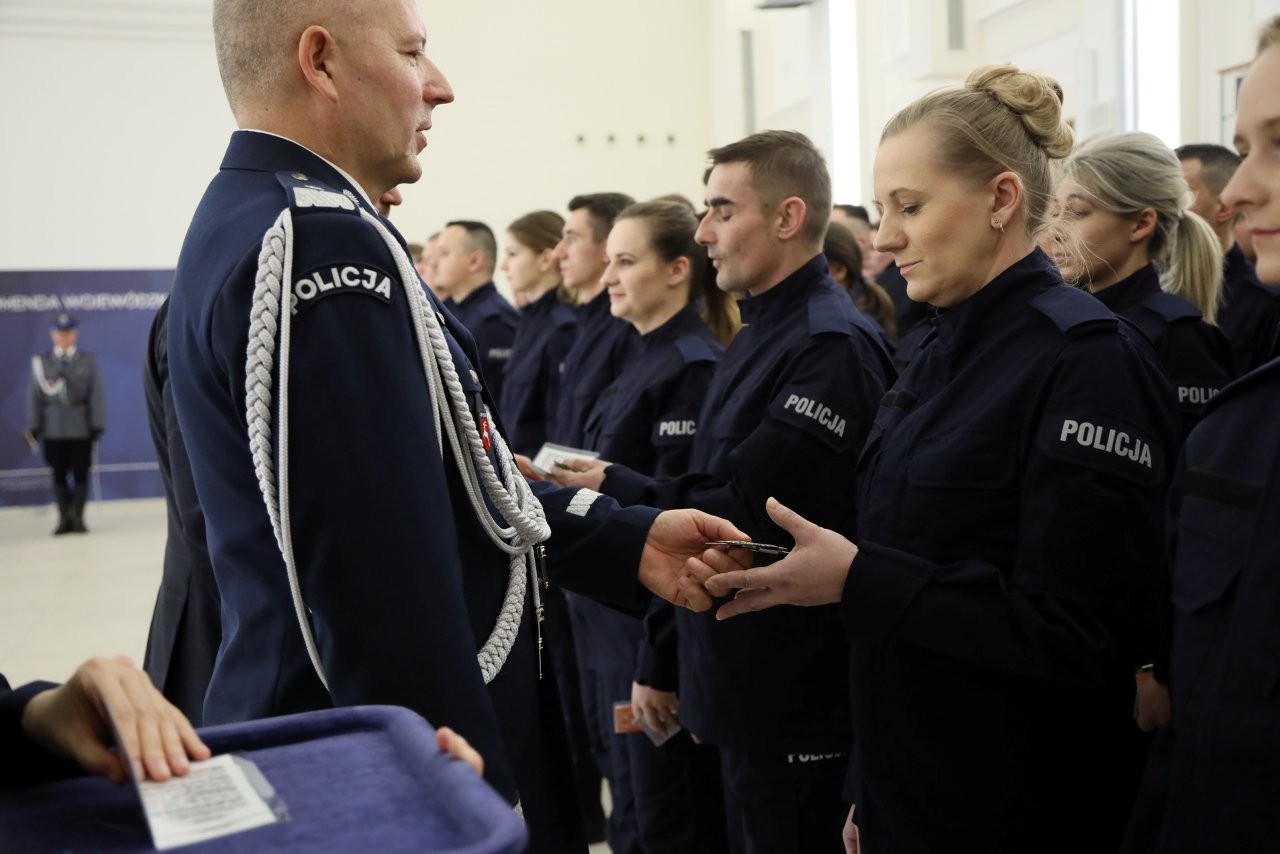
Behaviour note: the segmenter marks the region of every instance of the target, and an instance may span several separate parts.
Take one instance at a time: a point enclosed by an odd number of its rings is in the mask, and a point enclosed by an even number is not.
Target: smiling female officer
[[[683,206],[668,201],[631,205],[619,215],[607,239],[608,265],[602,278],[613,316],[632,324],[641,339],[641,353],[600,396],[585,421],[585,447],[648,476],[674,476],[688,470],[699,413],[723,349],[712,328],[731,336],[738,324],[736,303],[715,285],[705,251],[693,240],[698,220]],[[586,711],[599,764],[608,771],[614,808],[609,820],[608,840],[614,851],[704,852],[724,848],[724,822],[696,807],[694,798],[714,804],[720,784],[712,748],[696,748],[684,732],[657,749],[641,734],[614,734],[614,702],[632,700],[654,728],[661,731],[676,722],[676,659],[674,616],[668,604],[654,601],[644,622],[583,597],[568,593]],[[692,780],[699,758],[712,753],[712,773]]]
[[[1159,561],[1163,491],[1170,449],[1176,446],[1171,393],[1145,341],[1089,296],[1066,285],[1033,240],[1050,194],[1051,162],[1071,151],[1072,131],[1061,120],[1061,90],[1054,81],[1004,65],[973,71],[963,86],[934,91],[904,109],[885,128],[874,168],[875,195],[883,211],[876,247],[893,253],[913,297],[940,308],[935,330],[882,403],[858,465],[857,545],[771,503],[771,514],[795,537],[796,549],[778,564],[708,579],[713,594],[747,587],[719,613],[724,617],[781,603],[812,605],[839,602],[850,646],[850,677],[855,740],[850,794],[865,848],[875,851],[1079,852],[1115,850],[1121,839],[1138,772],[1130,765],[1134,687],[1128,639],[1135,600]],[[703,555],[718,569],[725,555]]]

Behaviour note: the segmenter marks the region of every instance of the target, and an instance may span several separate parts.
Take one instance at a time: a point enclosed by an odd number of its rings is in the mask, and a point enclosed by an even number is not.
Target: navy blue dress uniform
[[[1280,360],[1274,360],[1225,388],[1207,407],[1203,419],[1187,440],[1170,496],[1173,638],[1169,677],[1172,701],[1174,754],[1165,822],[1158,849],[1163,852],[1275,852],[1280,834],[1280,740],[1275,723],[1280,719],[1280,510],[1280,449],[1276,425],[1280,423]]]
[[[586,420],[600,394],[627,366],[640,349],[638,334],[631,325],[612,316],[607,292],[603,291],[589,302],[577,308],[578,330],[576,338],[561,366],[559,391],[555,415],[548,437],[551,441],[572,447],[582,448]]]
[[[855,516],[854,469],[872,417],[894,374],[874,323],[854,307],[845,292],[830,278],[824,256],[817,255],[768,291],[738,303],[744,325],[720,362],[700,415],[688,475],[656,480],[617,464],[606,469],[602,490],[626,503],[699,508],[728,518],[757,541],[790,545],[790,538],[768,518],[764,504],[771,495],[819,524],[852,536]],[[729,836],[735,851],[827,850],[837,843],[847,807],[840,794],[851,733],[845,676],[847,649],[835,606],[809,609],[779,608],[746,620],[717,622],[712,614],[678,613],[680,716],[686,729],[721,749]]]
[[[59,513],[59,523],[54,533],[85,532],[84,508],[87,501],[93,444],[106,428],[105,391],[95,355],[73,346],[66,352],[56,348],[33,357],[27,404],[27,433],[42,440],[44,457],[52,471],[53,487]],[[72,330],[78,325],[72,316],[64,314],[56,318],[53,329]]]
[[[507,440],[513,451],[532,457],[547,440],[548,425],[554,412],[559,388],[560,368],[574,341],[577,324],[575,309],[562,301],[557,290],[553,290],[525,306],[520,315],[505,372],[499,406],[509,433]]]
[[[648,681],[648,674],[637,673],[643,648],[649,668],[660,655],[669,670],[676,650],[670,639],[657,650],[646,646],[645,622],[571,592],[568,597],[584,705],[598,765],[608,770],[613,810],[608,819],[608,839],[612,852],[703,852],[714,850],[707,825],[708,816],[696,809],[708,792],[692,790],[695,761],[689,736],[683,733],[656,749],[644,734],[614,734],[614,703],[630,702],[632,681]],[[641,352],[597,400],[586,421],[584,448],[600,452],[600,457],[661,478],[687,473],[699,415],[723,349],[700,319],[695,306],[687,306],[660,327],[641,337]],[[672,606],[657,600],[644,618],[658,632],[675,621]]]
[[[1241,375],[1267,362],[1280,353],[1280,289],[1263,284],[1257,277],[1254,265],[1247,259],[1238,245],[1233,245],[1224,258],[1223,301],[1217,317],[1218,325],[1231,342],[1236,373]]]
[[[1093,294],[1116,314],[1135,324],[1152,344],[1175,394],[1184,436],[1195,426],[1205,403],[1233,378],[1232,353],[1227,339],[1219,329],[1205,322],[1199,310],[1184,298],[1162,291],[1155,266],[1146,265],[1125,279]]]
[[[461,303],[450,299],[444,301],[444,305],[473,336],[479,355],[479,371],[492,398],[501,401],[504,378],[512,351],[520,314],[501,294],[491,280],[471,293]]]
[[[223,638],[204,707],[206,725],[336,706],[377,703],[405,706],[463,733],[486,759],[486,777],[509,802],[522,804],[536,851],[578,851],[582,846],[574,798],[561,796],[569,771],[553,680],[541,680],[532,609],[527,597],[518,635],[499,674],[486,686],[476,657],[507,594],[508,558],[493,546],[472,511],[456,466],[446,464],[432,428],[433,404],[421,371],[413,369],[419,350],[394,254],[360,210],[373,213],[371,202],[336,167],[287,139],[248,130],[233,134],[222,165],[196,212],[183,247],[170,304],[168,349],[174,400],[206,522],[208,546],[223,604]],[[293,559],[329,692],[312,667],[294,611],[286,569],[259,488],[246,428],[246,360],[250,313],[264,235],[287,207],[294,217],[291,266],[298,288],[292,324],[288,414]],[[636,580],[598,567],[637,561],[656,511],[622,508],[587,491],[558,490],[537,488],[555,534],[547,544],[552,579],[573,580],[578,590],[639,612],[649,599]],[[492,404],[472,374],[477,352],[467,331],[447,318],[444,331],[475,420]]]
[[[851,643],[850,680],[855,740],[850,785],[865,850],[896,852],[1112,852],[1119,846],[1140,768],[1133,746],[1133,618],[1160,560],[1163,498],[1170,457],[1179,440],[1171,392],[1145,339],[1090,296],[1064,284],[1050,260],[1038,248],[959,305],[940,313],[934,333],[882,403],[858,466],[858,554],[852,563],[840,607]]]
[[[929,333],[935,309],[927,303],[913,301],[908,295],[906,282],[895,263],[890,263],[877,277],[877,282],[881,284],[891,296],[895,306],[895,322],[898,339],[892,352],[896,369],[901,372],[910,362],[918,350],[923,339]]]
[[[168,521],[162,577],[155,604],[142,667],[159,691],[197,727],[202,724],[204,700],[222,635],[220,599],[206,543],[204,515],[198,499],[183,436],[178,424],[169,377],[167,350],[167,323],[169,304],[166,299],[156,314],[149,337],[144,383],[149,425],[164,485]]]

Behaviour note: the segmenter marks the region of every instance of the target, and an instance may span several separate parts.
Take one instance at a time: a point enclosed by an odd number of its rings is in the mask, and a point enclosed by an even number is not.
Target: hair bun
[[[1060,159],[1070,154],[1074,146],[1074,133],[1062,119],[1063,92],[1058,82],[1044,75],[1023,71],[1010,63],[980,67],[973,71],[964,82],[966,88],[988,94],[1018,116],[1027,132],[1050,158]]]

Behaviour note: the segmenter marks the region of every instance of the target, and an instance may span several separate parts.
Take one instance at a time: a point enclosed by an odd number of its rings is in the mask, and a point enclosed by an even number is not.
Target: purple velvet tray
[[[254,761],[286,805],[291,820],[175,850],[209,852],[300,851],[454,852],[464,854],[523,851],[528,841],[524,824],[508,805],[468,767],[438,751],[433,730],[420,716],[404,708],[364,705],[202,729],[201,736],[215,753],[238,752]],[[154,850],[135,790],[100,778],[84,777],[0,794],[0,851],[133,852]]]

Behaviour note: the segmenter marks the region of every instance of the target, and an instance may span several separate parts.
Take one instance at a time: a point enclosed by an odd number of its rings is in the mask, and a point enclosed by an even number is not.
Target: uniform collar
[[[346,187],[357,193],[371,212],[377,213],[376,208],[362,187],[346,172],[335,164],[300,143],[275,133],[254,129],[243,129],[234,132],[222,164],[223,169],[249,169],[275,171],[306,169],[324,182],[340,189]],[[308,164],[299,162],[300,155],[312,159],[314,163]]]
[[[497,295],[497,291],[496,286],[493,281],[488,281],[468,294],[466,298],[462,300],[452,300],[452,304],[459,307],[465,303],[473,303],[478,304],[486,301],[490,296]]]
[[[1092,294],[1116,314],[1133,307],[1147,297],[1161,291],[1158,273],[1153,265],[1148,264],[1114,285]]]
[[[56,347],[52,350],[56,358],[65,358],[69,359],[74,357],[78,348],[74,345],[64,350]]]
[[[531,302],[526,304],[524,310],[524,314],[540,314],[550,312],[555,305],[559,300],[558,288],[554,288]]]
[[[650,350],[662,344],[676,340],[702,324],[694,305],[690,304],[684,307],[659,327],[642,336],[642,341],[646,350]]]
[[[610,302],[607,289],[602,289],[598,295],[590,301],[579,305],[578,308],[582,315],[582,319],[587,322],[594,320],[598,320],[601,316],[610,316]]]
[[[810,294],[827,282],[838,288],[830,277],[826,257],[819,253],[762,295],[744,297],[738,304],[742,322],[747,325],[758,325],[774,317],[785,315],[796,307],[804,304]]]
[[[1037,247],[1029,254],[1000,273],[985,286],[962,302],[948,309],[938,309],[935,324],[937,337],[950,348],[969,341],[985,339],[1005,326],[1008,317],[1033,300],[1043,289],[1044,284],[1061,284],[1060,274],[1049,258]]]

